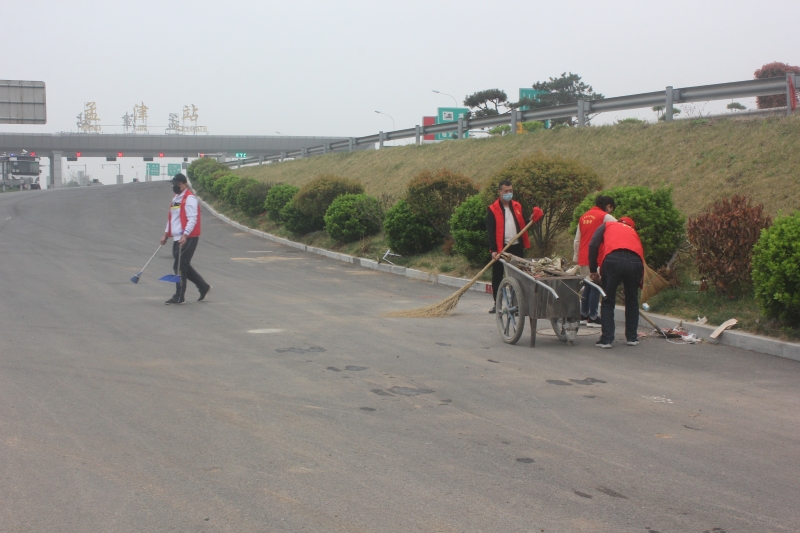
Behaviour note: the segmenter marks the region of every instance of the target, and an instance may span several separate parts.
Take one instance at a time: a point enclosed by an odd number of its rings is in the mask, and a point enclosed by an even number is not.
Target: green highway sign
[[[445,107],[443,108],[438,108],[437,111],[436,123],[440,124],[452,122],[457,122],[459,118],[466,118],[469,113],[469,108]],[[457,131],[442,133],[436,133],[436,140],[444,140],[457,139],[458,137]],[[468,131],[463,132],[466,139],[469,135]]]
[[[247,158],[247,154],[245,153],[236,153],[235,157],[240,159]]]
[[[181,165],[182,164],[179,163],[175,164],[168,164],[167,167],[167,174],[170,176],[174,176],[177,174],[181,172]]]
[[[537,90],[530,88],[519,88],[519,100],[527,99],[528,100],[538,100],[540,94],[544,94],[547,92],[542,90]],[[519,108],[522,112],[527,110],[530,108],[527,106],[522,106]]]
[[[147,163],[147,168],[146,175],[153,176],[158,176],[160,173],[160,163]]]

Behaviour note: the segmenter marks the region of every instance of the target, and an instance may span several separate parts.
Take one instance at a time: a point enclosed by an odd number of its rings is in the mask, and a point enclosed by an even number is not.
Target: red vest
[[[186,189],[180,205],[180,214],[181,226],[185,229],[188,221],[185,208],[188,197],[193,195],[190,189]],[[197,221],[191,233],[187,236],[188,238],[199,237],[201,233],[201,220],[199,203],[198,202],[197,217]],[[168,213],[168,230],[171,236],[172,234],[171,222],[172,218],[171,213]]]
[[[505,219],[504,210],[501,204],[501,200],[499,199],[489,206],[490,211],[494,214],[495,220],[495,227],[497,250],[499,253],[505,246]],[[520,229],[524,228],[526,224],[522,214],[522,207],[520,203],[512,200],[510,206],[518,224]],[[530,240],[527,232],[522,235],[523,248],[531,248]]]
[[[589,244],[595,232],[603,223],[604,218],[607,213],[603,210],[595,206],[579,218],[578,226],[580,230],[580,238],[578,258],[578,265],[589,266]]]
[[[603,236],[603,244],[600,249],[598,255],[598,264],[602,269],[602,264],[606,256],[617,250],[627,250],[637,254],[644,261],[643,247],[638,235],[634,229],[620,222],[610,222],[605,224],[605,230]]]

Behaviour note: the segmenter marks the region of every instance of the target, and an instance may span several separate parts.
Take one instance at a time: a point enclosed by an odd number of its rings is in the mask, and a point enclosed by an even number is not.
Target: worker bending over
[[[619,285],[623,285],[625,297],[625,335],[628,346],[638,346],[638,289],[642,286],[644,271],[644,257],[642,243],[635,229],[634,221],[628,217],[623,217],[617,222],[603,223],[595,232],[589,245],[589,265],[591,280],[601,284],[606,295],[601,303],[601,338],[595,345],[601,348],[611,348],[615,337],[615,324],[614,317],[616,292]]]
[[[617,221],[611,214],[615,208],[615,203],[613,197],[602,195],[598,195],[595,200],[595,206],[579,217],[578,226],[573,244],[574,252],[573,262],[579,264],[581,276],[585,278],[589,276],[589,244],[596,230],[603,224]],[[581,298],[581,325],[592,327],[600,327],[600,321],[598,317],[598,309],[600,301],[600,292],[595,288],[585,284]]]

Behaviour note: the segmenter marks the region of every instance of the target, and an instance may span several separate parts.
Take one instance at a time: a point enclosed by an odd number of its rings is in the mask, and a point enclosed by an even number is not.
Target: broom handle
[[[512,245],[516,241],[524,234],[525,234],[534,223],[532,219],[514,238],[510,240],[508,244],[504,247],[502,251],[498,252],[497,256],[490,261],[471,281],[470,284],[471,284],[482,276],[483,273],[496,262],[500,259],[500,255],[508,250]]]
[[[144,271],[155,256],[162,247],[164,245],[160,245],[151,257],[144,266],[141,272],[143,272]]]

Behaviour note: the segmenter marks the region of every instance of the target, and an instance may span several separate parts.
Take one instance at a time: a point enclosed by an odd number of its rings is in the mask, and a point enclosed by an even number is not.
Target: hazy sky
[[[576,72],[607,97],[679,87],[751,79],[754,70],[769,61],[800,63],[798,32],[800,1],[597,1],[554,2],[505,0],[301,1],[220,2],[205,1],[28,1],[3,2],[3,67],[0,78],[46,81],[48,122],[45,126],[0,126],[3,131],[41,132],[76,131],[75,118],[87,101],[94,101],[106,131],[117,131],[123,114],[139,102],[149,106],[150,125],[165,126],[169,112],[180,113],[185,104],[199,107],[199,122],[213,134],[359,136],[392,129],[392,121],[374,110],[392,114],[397,129],[420,124],[422,115],[435,114],[436,107],[453,105],[453,99],[430,91],[434,89],[454,95],[460,103],[469,93],[497,86],[516,99],[518,89],[566,71]],[[631,111],[624,116],[654,117],[651,111]]]

